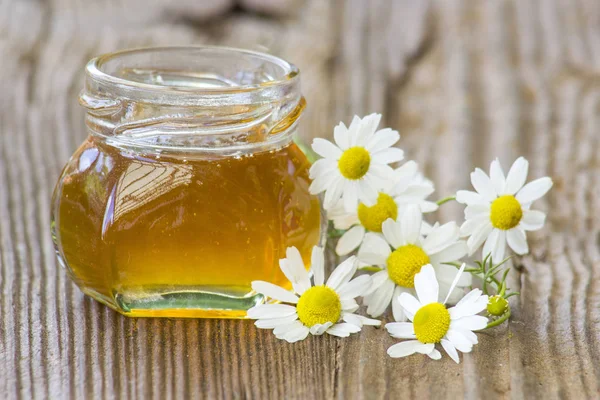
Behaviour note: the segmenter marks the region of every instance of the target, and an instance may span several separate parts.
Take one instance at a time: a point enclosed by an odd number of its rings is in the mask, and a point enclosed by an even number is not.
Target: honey
[[[71,276],[86,293],[120,311],[135,316],[244,317],[244,310],[226,309],[227,298],[247,299],[248,307],[260,300],[251,295],[251,280],[262,280],[286,287],[291,285],[278,268],[278,260],[285,257],[286,247],[297,246],[308,266],[312,247],[319,242],[320,210],[318,199],[309,194],[308,161],[296,144],[291,143],[282,148],[238,157],[186,158],[134,153],[114,147],[90,138],[78,149],[65,169],[55,195],[63,200],[58,205],[55,218],[62,257],[69,268]],[[189,306],[198,293],[203,293],[204,309]]]
[[[86,66],[85,84],[78,101],[86,109],[85,122],[87,137],[67,163],[54,191],[51,227],[58,261],[84,293],[125,315],[136,317],[170,317],[245,318],[246,310],[266,300],[252,290],[251,281],[260,280],[292,288],[277,264],[291,245],[297,247],[308,267],[313,245],[321,244],[321,209],[318,198],[309,193],[309,161],[293,140],[306,104],[300,90],[299,71],[294,65],[271,55],[240,49],[200,46],[137,49],[108,54],[90,60]]]

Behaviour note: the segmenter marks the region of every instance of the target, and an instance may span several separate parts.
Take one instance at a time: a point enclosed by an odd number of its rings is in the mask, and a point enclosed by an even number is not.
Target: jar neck
[[[100,57],[90,61],[86,68],[86,82],[79,103],[87,109],[86,123],[91,134],[113,145],[141,151],[168,152],[206,152],[228,155],[240,154],[277,148],[289,143],[305,104],[300,92],[300,83],[297,68],[280,59],[264,54],[232,49],[213,47],[187,47],[132,50]]]

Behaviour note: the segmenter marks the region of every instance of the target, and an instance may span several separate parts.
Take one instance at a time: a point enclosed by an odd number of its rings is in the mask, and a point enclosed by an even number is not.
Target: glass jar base
[[[241,296],[233,296],[228,294],[218,293],[198,289],[182,288],[176,291],[169,287],[169,290],[154,289],[150,291],[138,292],[115,292],[113,299],[89,289],[81,289],[85,294],[106,305],[125,316],[132,317],[198,318],[218,318],[241,319],[246,318],[246,310],[264,301],[264,297],[260,294]]]

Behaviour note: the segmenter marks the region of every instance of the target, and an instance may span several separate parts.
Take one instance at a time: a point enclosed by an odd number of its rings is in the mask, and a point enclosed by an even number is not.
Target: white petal
[[[438,360],[442,357],[440,352],[438,350],[434,349],[430,352],[432,353],[428,353],[427,356],[434,360]]]
[[[360,261],[373,265],[385,265],[388,258],[391,253],[390,245],[381,236],[371,233],[367,233],[364,238],[358,253],[358,257]]]
[[[491,206],[489,202],[485,204],[476,204],[467,206],[464,211],[465,219],[469,219],[476,218],[481,216],[485,216],[489,217],[491,213],[490,210]]]
[[[323,334],[326,330],[330,328],[333,324],[332,322],[327,322],[323,324],[317,324],[311,327],[309,332],[313,335],[318,336]]]
[[[391,280],[387,279],[379,288],[369,295],[367,313],[373,317],[377,317],[381,315],[387,308],[390,303],[392,297],[394,292],[395,284]]]
[[[422,343],[417,340],[410,340],[408,341],[400,342],[388,348],[387,352],[390,357],[397,358],[408,356],[413,354],[417,352],[424,354],[429,354],[434,348],[434,343],[426,344]]]
[[[407,188],[412,181],[417,172],[418,168],[418,164],[414,161],[411,160],[406,162],[398,168],[394,170],[394,188],[396,193],[400,193]]]
[[[501,194],[504,192],[506,181],[501,165],[498,159],[496,159],[491,163],[490,170],[490,178],[497,194]]]
[[[331,182],[339,173],[337,169],[337,165],[335,161],[328,159],[319,159],[310,167],[309,174],[310,178],[314,181],[312,186],[318,186],[318,189],[313,189],[315,193],[319,193],[327,188]]]
[[[355,300],[351,298],[346,298],[348,299],[340,299],[341,304],[342,308],[342,311],[351,313],[356,311],[359,307],[358,303]]]
[[[271,283],[262,281],[253,281],[251,284],[253,290],[266,296],[279,301],[295,304],[298,302],[298,297],[294,294],[287,290]]]
[[[359,203],[358,198],[359,185],[357,181],[346,180],[344,184],[344,188],[342,198],[344,209],[348,212],[356,212],[356,209]]]
[[[362,325],[374,326],[378,326],[377,327],[381,325],[381,321],[380,320],[368,318],[360,315],[356,315],[352,314],[356,317],[361,321]]]
[[[534,210],[523,210],[523,216],[519,224],[524,230],[529,231],[533,231],[538,230],[542,228],[545,222],[546,216],[543,212]]]
[[[402,225],[400,221],[397,222],[390,218],[382,223],[382,232],[384,236],[387,241],[392,247],[397,248],[404,244],[401,228]]]
[[[520,255],[526,255],[529,251],[526,235],[524,231],[518,227],[506,231],[506,239],[507,243],[514,252]]]
[[[346,323],[339,323],[334,325],[326,331],[329,334],[340,337],[348,337],[352,333],[358,333],[361,329],[360,327],[352,324]]]
[[[430,224],[425,221],[423,221],[421,227],[421,235],[426,235],[430,234],[433,229],[433,228]]]
[[[352,226],[360,224],[356,214],[349,213],[345,213],[345,211],[342,205],[342,210],[344,210],[344,214],[342,215],[334,216],[330,215],[332,211],[328,211],[328,215],[329,219],[333,220],[335,229],[342,230],[349,230]]]
[[[280,304],[263,304],[252,307],[247,312],[247,317],[253,319],[266,318],[279,318],[288,316],[296,314],[296,307],[290,305]]]
[[[419,273],[416,274],[414,278],[414,284],[418,300],[423,305],[438,302],[439,285],[435,275],[435,272],[432,266],[428,264],[422,267]]]
[[[440,301],[446,299],[444,303],[449,305],[453,305],[457,303],[464,295],[464,288],[458,285],[450,292],[451,284],[443,282],[439,282],[440,284]],[[470,278],[470,274],[463,274],[459,282],[466,276]]]
[[[467,316],[451,321],[459,329],[467,329],[473,331],[475,331],[483,329],[487,326],[488,322],[488,318],[478,315],[471,316]]]
[[[432,186],[428,185],[416,184],[410,184],[400,196],[411,201],[412,203],[416,203],[424,199],[434,192],[436,190]]]
[[[280,318],[273,318],[259,319],[255,321],[255,327],[262,329],[272,329],[282,325],[288,325],[298,319],[297,313],[292,315]]]
[[[471,235],[467,241],[467,245],[469,249],[469,256],[473,254],[489,236],[493,229],[491,222],[487,222],[486,224],[482,225]]]
[[[274,328],[273,332],[275,336],[281,339],[286,333],[291,331],[297,328],[302,325],[303,326],[301,322],[298,319],[287,324],[285,324],[279,325]]]
[[[437,279],[440,284],[440,291],[442,284],[445,284],[447,291],[450,285],[454,280],[457,274],[458,269],[454,266],[447,265],[443,264],[437,264],[434,268],[436,272]],[[466,287],[472,284],[472,274],[462,274],[459,280],[458,279],[457,287]]]
[[[314,195],[320,194],[322,192],[329,189],[335,181],[339,179],[339,171],[333,170],[326,174],[315,178],[309,187],[309,192]]]
[[[468,248],[466,242],[461,240],[456,242],[445,248],[441,251],[434,254],[430,256],[430,259],[433,264],[437,262],[452,262],[461,258],[468,254]]]
[[[371,288],[364,293],[363,294],[365,297],[370,295],[382,285],[385,281],[389,279],[388,271],[387,270],[384,270],[377,272],[371,276],[372,279]]]
[[[429,213],[437,211],[439,207],[436,203],[429,201],[423,201],[421,202],[420,203],[420,208],[422,213]]]
[[[441,339],[441,344],[444,349],[449,356],[458,364],[460,363],[460,360],[457,352],[455,348],[452,344],[451,342],[446,339]]]
[[[340,264],[332,273],[327,281],[326,285],[332,289],[336,290],[342,285],[350,280],[354,275],[357,269],[357,261],[356,257],[352,256],[347,259]]]
[[[406,209],[402,216],[400,221],[402,228],[402,234],[404,242],[412,244],[418,243],[420,237],[422,218],[422,214],[418,206],[410,205]]]
[[[417,311],[423,306],[415,297],[410,294],[405,292],[400,295],[400,304],[403,308],[408,318],[412,320]]]
[[[478,289],[474,289],[462,298],[456,305],[448,310],[450,314],[452,319],[458,319],[467,316],[475,315],[486,309],[488,301],[488,295],[481,295],[481,291]]]
[[[522,188],[525,181],[527,177],[528,171],[528,161],[524,158],[520,156],[513,164],[507,176],[505,189],[503,194],[508,194],[513,195]]]
[[[423,246],[422,246],[426,253],[432,255],[440,252],[454,243],[458,240],[460,231],[454,220],[439,227],[433,229],[423,242]]]
[[[364,237],[365,233],[365,229],[362,225],[358,225],[353,227],[345,233],[339,240],[336,246],[336,252],[339,256],[343,256],[348,254],[358,248],[362,241]]]
[[[340,298],[355,298],[363,295],[367,291],[371,288],[372,280],[369,275],[361,275],[350,281],[349,282],[339,286],[338,291],[337,291]]]
[[[409,322],[396,322],[392,323],[385,324],[385,327],[390,335],[395,338],[404,339],[413,339],[416,337],[415,334],[413,324]]]
[[[342,150],[338,147],[329,141],[321,138],[315,138],[312,144],[312,148],[316,153],[325,158],[332,159],[336,160],[340,158],[342,154]]]
[[[348,134],[349,146],[352,147],[356,146],[359,133],[360,130],[362,125],[362,121],[359,117],[355,115],[352,120],[350,125],[348,128]]]
[[[279,264],[281,269],[284,274],[292,284],[295,291],[300,295],[311,287],[309,276],[299,251],[296,247],[288,247],[286,250],[286,258],[280,260]]]
[[[477,335],[473,332],[469,330],[464,329],[460,329],[452,326],[452,324],[451,323],[450,329],[461,333],[466,339],[470,341],[472,345],[478,344],[478,340]]]
[[[394,163],[400,161],[404,158],[404,151],[398,148],[390,147],[391,148],[384,149],[373,153],[372,161],[378,163],[383,164],[387,164]]]
[[[395,321],[399,322],[403,322],[407,320],[407,317],[405,313],[403,308],[400,303],[400,295],[406,291],[405,289],[399,286],[396,286],[392,299],[391,304],[392,302],[392,310],[393,316]]]
[[[474,172],[471,173],[471,180],[472,184],[475,189],[482,197],[488,201],[492,201],[497,198],[497,194],[488,175],[482,170],[477,167]]]
[[[301,324],[297,325],[291,330],[287,332],[278,338],[283,339],[290,343],[293,343],[298,341],[303,340],[308,336],[309,332],[309,328]]]
[[[381,119],[381,114],[373,113],[362,118],[360,126],[357,133],[356,144],[358,146],[364,146],[369,143],[375,133]]]
[[[548,177],[544,177],[533,181],[525,185],[515,196],[518,201],[522,204],[528,204],[540,198],[546,194],[550,189],[553,185],[552,180]]]
[[[452,293],[456,287],[466,267],[466,263],[463,263],[458,271],[449,288],[446,296],[443,302],[444,305],[448,300]]]
[[[399,133],[389,128],[384,128],[384,129],[377,131],[370,141],[366,144],[365,148],[371,152],[376,152],[390,147],[394,145],[400,138]]]
[[[486,247],[484,244],[483,256],[484,258],[487,254],[491,254],[492,261],[499,262],[504,258],[505,251],[506,245],[506,231],[497,229],[494,229],[486,241],[486,245],[488,245],[488,241],[490,242],[486,252]],[[495,235],[494,232],[498,232]]]
[[[342,315],[342,319],[343,321],[356,326],[361,327],[363,326],[362,320],[360,319],[358,315],[351,313],[343,313]]]
[[[482,214],[476,217],[468,219],[464,222],[460,228],[460,236],[465,237],[470,235],[474,233],[477,228],[489,222],[490,218],[488,214]]]
[[[480,204],[482,205],[490,202],[478,193],[470,191],[464,190],[459,190],[456,194],[456,201],[462,204],[469,204],[467,205],[476,204]]]
[[[312,251],[311,260],[311,268],[313,273],[314,281],[315,286],[323,285],[324,279],[324,257],[323,248],[318,246],[314,246]]]
[[[345,180],[340,176],[342,175],[337,175],[335,179],[330,183],[330,187],[326,190],[325,195],[323,202],[323,207],[327,210],[331,209],[338,202],[341,197],[344,187]],[[317,193],[311,192],[312,195]]]
[[[362,180],[368,179],[372,186],[378,190],[382,190],[388,188],[393,183],[392,179],[393,175],[393,170],[390,166],[383,164],[372,163],[370,166],[369,171]]]
[[[364,178],[358,181],[357,186],[358,199],[367,206],[372,206],[376,204],[379,193],[378,190],[382,189],[374,182],[368,173]],[[353,209],[355,209],[358,205],[357,203]]]
[[[342,121],[334,129],[334,139],[336,143],[340,148],[342,150],[346,150],[350,147],[350,143],[349,138],[348,129]]]
[[[456,349],[464,353],[467,353],[471,351],[473,345],[470,340],[469,340],[457,330],[449,329],[446,335],[447,340],[449,340]]]

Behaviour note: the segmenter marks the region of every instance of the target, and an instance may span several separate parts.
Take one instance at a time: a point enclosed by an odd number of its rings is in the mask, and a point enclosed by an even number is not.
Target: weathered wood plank
[[[59,0],[44,2],[2,0],[0,6],[1,91],[0,102],[0,395],[4,398],[390,398],[600,398],[600,266],[600,134],[600,2],[589,0],[468,1],[254,0],[185,1],[171,2],[133,0],[128,2]],[[475,165],[486,167],[494,156],[506,164],[522,153],[531,161],[530,176],[551,175],[556,182],[552,193],[537,206],[551,212],[546,229],[530,235],[531,255],[515,261],[517,271],[509,283],[523,295],[512,301],[513,317],[511,323],[480,335],[480,344],[456,366],[448,357],[436,363],[421,357],[392,360],[384,352],[394,341],[381,329],[365,329],[361,335],[342,340],[323,336],[292,345],[276,341],[270,332],[255,329],[249,321],[127,319],[81,295],[56,263],[48,226],[51,191],[62,166],[84,137],[83,112],[75,101],[82,83],[84,63],[93,55],[122,48],[146,45],[204,43],[266,49],[298,64],[303,74],[303,87],[309,104],[303,123],[303,137],[328,136],[335,122],[373,111],[385,112],[385,123],[401,131],[401,146],[438,184],[439,197],[468,186],[468,174]],[[437,214],[441,220],[461,218],[462,208],[451,204]]]

